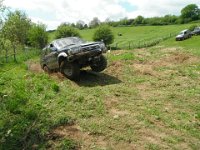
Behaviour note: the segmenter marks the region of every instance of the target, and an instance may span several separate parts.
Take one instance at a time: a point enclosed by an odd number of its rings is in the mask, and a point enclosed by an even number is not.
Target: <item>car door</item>
[[[45,57],[46,61],[46,65],[50,68],[48,69],[57,69],[58,63],[58,59],[57,61],[58,57],[57,59],[58,55],[58,54],[57,50],[49,46],[47,50],[47,55]]]

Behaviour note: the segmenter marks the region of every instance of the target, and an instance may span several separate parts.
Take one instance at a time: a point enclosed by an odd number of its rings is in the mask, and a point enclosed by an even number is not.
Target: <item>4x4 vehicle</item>
[[[179,41],[187,39],[191,37],[191,31],[187,29],[182,31],[176,36],[176,41]]]
[[[54,71],[59,71],[63,74],[68,78],[72,80],[74,80],[78,79],[80,73],[80,69],[84,67],[90,66],[92,70],[96,72],[100,72],[104,70],[107,66],[107,60],[103,54],[107,51],[105,44],[102,42],[86,42],[83,40],[77,37],[66,37],[68,38],[63,38],[52,41],[51,43],[42,50],[42,54],[40,63],[42,68],[47,72]]]
[[[197,27],[194,29],[195,30],[191,32],[193,36],[194,35],[200,35],[200,27]]]

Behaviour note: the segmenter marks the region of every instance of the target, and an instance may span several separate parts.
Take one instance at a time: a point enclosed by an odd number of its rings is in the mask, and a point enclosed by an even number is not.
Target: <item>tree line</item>
[[[181,16],[170,15],[166,15],[163,17],[158,17],[146,18],[142,16],[139,16],[134,19],[123,18],[119,21],[111,21],[109,18],[102,22],[96,17],[91,20],[89,24],[85,24],[85,22],[80,20],[75,23],[69,24],[71,23],[63,23],[57,28],[56,33],[56,38],[71,36],[80,36],[80,35],[77,29],[94,28],[98,27],[95,32],[93,36],[93,40],[104,40],[105,44],[108,45],[112,43],[114,39],[113,34],[109,26],[117,27],[118,26],[126,26],[149,25],[162,25],[181,24],[190,22],[195,21],[200,19],[200,11],[199,7],[195,4],[191,4],[184,7],[181,11]],[[39,23],[33,23],[29,17],[23,11],[17,10],[13,12],[11,11],[3,5],[3,0],[0,0],[0,52],[9,50],[7,49],[12,49],[14,54],[14,59],[16,60],[15,54],[18,48],[23,49],[27,46],[37,48],[43,48],[47,44],[48,40],[48,34],[46,31],[46,25]]]
[[[103,22],[102,22],[97,18],[99,17],[95,17],[88,23],[90,24],[86,24],[84,21],[80,20],[75,23],[69,24],[71,23],[64,23],[67,24],[69,26],[71,26],[80,29],[80,30],[88,28],[94,28],[102,24],[106,24],[113,27],[124,26],[129,26],[148,25],[163,25],[182,24],[187,23],[198,20],[200,19],[200,8],[195,4],[189,4],[181,10],[181,14],[180,16],[172,15],[169,14],[162,17],[156,17],[146,18],[140,15],[135,18],[128,19],[127,17],[123,18],[118,21],[112,21],[112,20],[108,18]]]

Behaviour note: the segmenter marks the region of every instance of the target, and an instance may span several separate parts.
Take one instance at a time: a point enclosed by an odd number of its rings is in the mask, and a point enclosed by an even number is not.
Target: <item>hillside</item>
[[[7,64],[1,65],[0,74],[0,114],[0,134],[1,140],[0,149],[84,149],[198,149],[200,146],[200,132],[199,128],[200,122],[200,76],[200,62],[199,49],[197,46],[200,37],[195,37],[181,42],[174,42],[174,38],[168,40],[152,48],[127,50],[112,51],[106,54],[109,62],[108,68],[103,73],[96,73],[92,72],[87,68],[81,72],[80,81],[74,82],[67,79],[57,72],[49,75],[44,73],[40,68],[38,56],[21,63],[15,64]]]
[[[195,23],[179,25],[158,26],[147,26],[127,27],[118,27],[112,28],[115,38],[114,42],[111,46],[114,48],[121,49],[133,49],[137,47],[143,46],[143,48],[145,44],[147,45],[158,41],[163,38],[165,38],[167,39],[171,37],[174,38],[176,34],[185,29],[188,28],[193,25],[199,25],[199,22],[193,22]],[[86,30],[81,30],[79,31],[83,39],[90,41],[92,40],[92,37],[95,31],[95,29],[88,29]],[[55,32],[49,34],[49,41],[53,40],[55,37]],[[122,36],[118,36],[119,33],[123,35]]]

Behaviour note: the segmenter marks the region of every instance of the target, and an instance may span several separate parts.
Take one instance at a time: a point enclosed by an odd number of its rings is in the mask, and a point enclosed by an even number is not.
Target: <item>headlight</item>
[[[100,43],[100,47],[103,52],[106,52],[107,49],[104,43]]]

